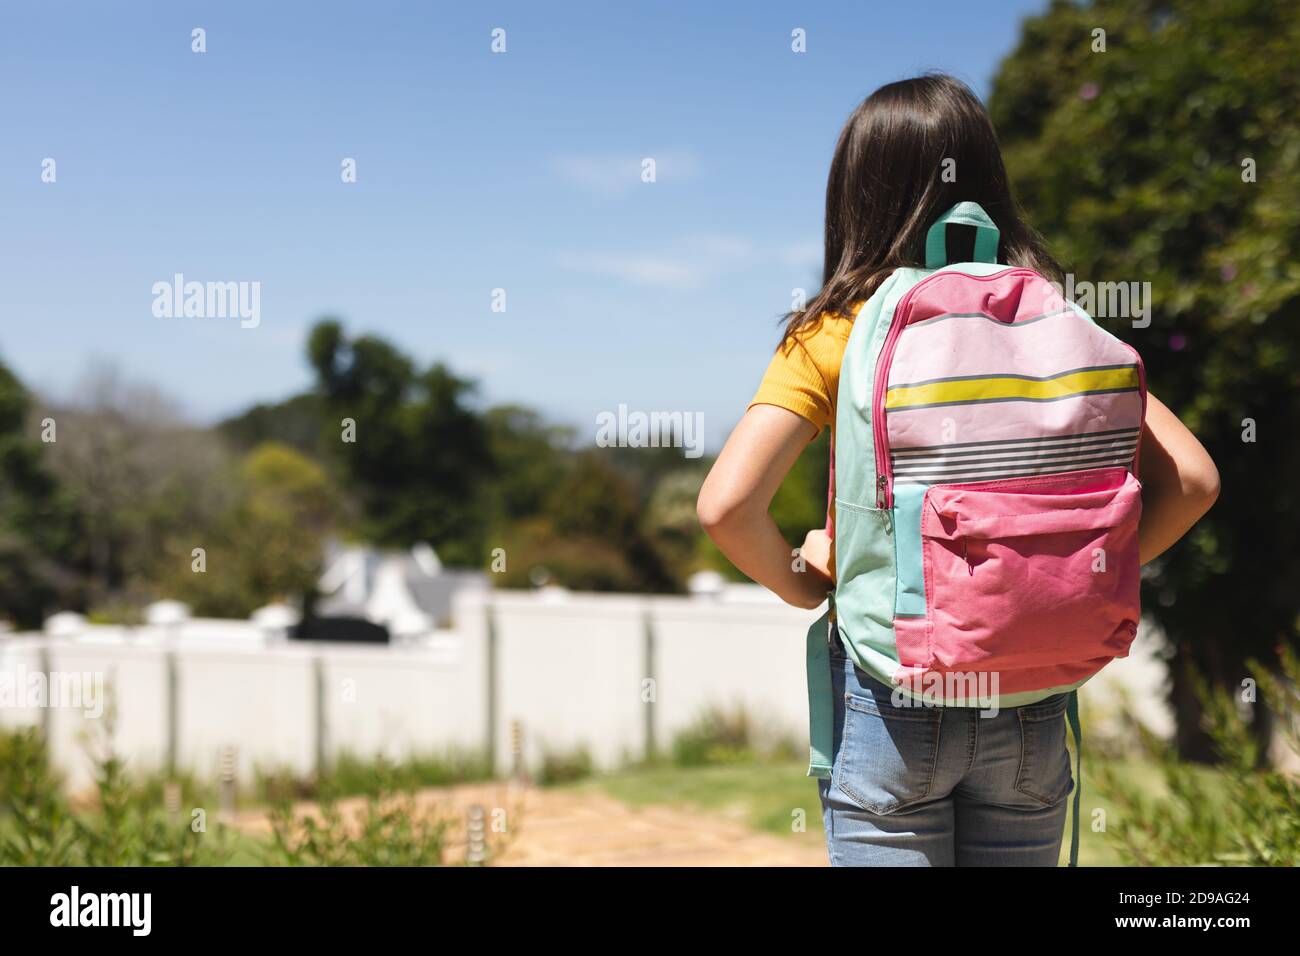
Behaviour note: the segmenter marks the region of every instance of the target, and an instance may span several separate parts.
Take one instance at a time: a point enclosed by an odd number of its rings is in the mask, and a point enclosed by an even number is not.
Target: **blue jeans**
[[[1066,743],[1066,694],[983,717],[977,708],[898,706],[891,702],[891,688],[856,667],[836,641],[830,653],[836,709],[834,720],[834,761],[831,779],[819,781],[824,824],[831,864],[840,866],[1057,866],[1073,780]]]

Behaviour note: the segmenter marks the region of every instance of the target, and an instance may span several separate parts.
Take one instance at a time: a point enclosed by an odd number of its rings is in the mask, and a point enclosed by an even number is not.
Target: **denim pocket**
[[[916,706],[894,706],[887,697],[846,694],[842,740],[831,783],[846,797],[863,810],[880,815],[898,812],[928,798],[935,776],[942,714],[940,708]]]
[[[1066,728],[1065,713],[1068,702],[1068,694],[1061,694],[1040,703],[1022,707],[1017,710],[1021,734],[1021,759],[1016,781],[1016,791],[1043,806],[1055,806],[1070,793],[1073,783],[1069,755],[1066,745]]]

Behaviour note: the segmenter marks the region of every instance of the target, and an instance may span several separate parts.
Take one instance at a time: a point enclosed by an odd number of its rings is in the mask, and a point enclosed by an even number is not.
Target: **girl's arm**
[[[1215,464],[1196,438],[1164,404],[1148,392],[1146,415],[1139,458],[1139,477],[1143,485],[1143,510],[1139,528],[1140,560],[1145,564],[1164,552],[1185,534],[1212,506],[1219,493],[1219,476]]]
[[[794,571],[790,544],[785,540],[767,510],[781,482],[818,430],[811,422],[781,407],[762,404],[750,408],[732,433],[704,483],[697,502],[697,514],[706,533],[736,567],[792,605],[810,609],[819,606],[832,586],[826,574],[826,556],[805,554],[806,571]]]

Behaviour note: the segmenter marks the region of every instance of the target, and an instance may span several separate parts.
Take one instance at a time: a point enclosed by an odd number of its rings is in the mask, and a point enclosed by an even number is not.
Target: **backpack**
[[[900,268],[884,281],[857,314],[841,366],[830,490],[836,581],[827,612],[809,631],[807,648],[811,739],[809,776],[830,777],[832,713],[828,642],[837,638],[856,665],[905,697],[930,705],[1016,707],[1069,691],[1067,716],[1082,756],[1076,689],[1114,658],[1126,656],[1140,620],[1138,528],[1142,489],[1135,472],[1147,400],[1141,358],[1034,270],[997,264],[999,230],[978,203],[960,202],[939,218],[926,233],[926,269]],[[974,226],[973,262],[947,262],[947,226]],[[1076,771],[1071,866],[1076,863],[1081,776]]]

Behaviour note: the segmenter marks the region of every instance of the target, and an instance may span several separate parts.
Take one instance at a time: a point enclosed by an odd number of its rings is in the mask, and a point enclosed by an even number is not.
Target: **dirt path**
[[[669,806],[632,807],[596,790],[526,788],[502,782],[419,791],[417,805],[449,812],[464,820],[471,805],[484,807],[488,829],[503,814],[508,834],[503,851],[492,862],[501,866],[826,866],[825,850],[819,841],[757,832],[742,823],[685,808]],[[239,830],[263,836],[271,829],[265,813],[242,813],[229,822]],[[466,839],[462,830],[449,848],[452,859],[463,859]],[[355,798],[338,802],[345,815],[364,806],[363,799]],[[311,812],[313,805],[303,804],[299,812]]]

